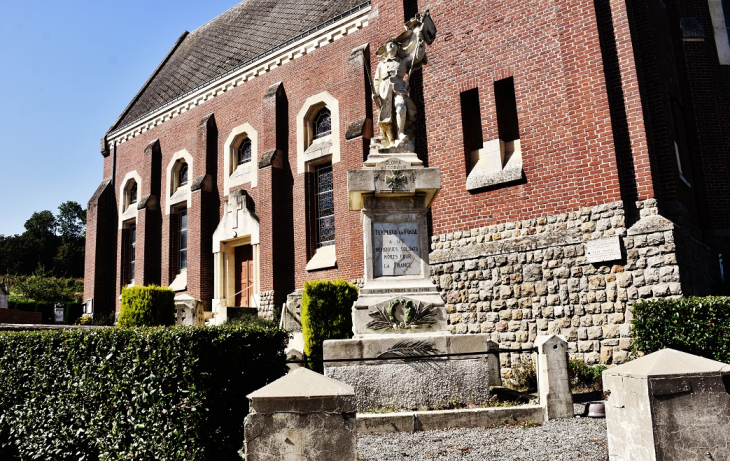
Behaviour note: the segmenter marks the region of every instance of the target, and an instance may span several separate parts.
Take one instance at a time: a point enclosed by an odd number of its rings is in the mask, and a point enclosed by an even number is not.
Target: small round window
[[[317,139],[331,134],[331,115],[330,110],[326,107],[322,107],[314,116],[312,120],[313,124],[313,138]]]
[[[237,164],[242,165],[251,161],[252,153],[252,146],[250,138],[244,138],[239,146],[237,150]]]

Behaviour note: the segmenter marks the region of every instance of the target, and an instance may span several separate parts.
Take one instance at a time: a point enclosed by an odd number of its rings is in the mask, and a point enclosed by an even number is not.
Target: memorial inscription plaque
[[[391,223],[375,222],[373,226],[373,271],[375,277],[410,275],[421,275],[421,261],[419,243],[420,239],[418,223],[414,222]]]
[[[616,236],[597,239],[586,241],[586,257],[589,263],[598,263],[618,260],[622,258],[620,238],[617,236]]]

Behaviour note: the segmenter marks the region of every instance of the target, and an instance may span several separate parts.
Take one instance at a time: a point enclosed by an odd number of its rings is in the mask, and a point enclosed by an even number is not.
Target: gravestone
[[[425,57],[425,45],[434,41],[436,30],[427,11],[406,22],[406,31],[387,42],[376,52],[382,59],[372,80],[381,135],[371,139],[370,152],[361,169],[348,172],[349,209],[361,211],[364,243],[364,284],[352,309],[354,339],[324,341],[324,358],[337,360],[325,363],[325,375],[354,386],[359,412],[385,407],[406,408],[436,407],[456,399],[463,403],[481,403],[489,398],[489,386],[499,381],[497,354],[484,354],[495,345],[487,334],[469,335],[451,335],[448,330],[444,302],[431,278],[429,260],[428,212],[441,187],[440,169],[425,167],[414,151],[412,127],[416,112],[403,80],[408,73],[417,70]]]

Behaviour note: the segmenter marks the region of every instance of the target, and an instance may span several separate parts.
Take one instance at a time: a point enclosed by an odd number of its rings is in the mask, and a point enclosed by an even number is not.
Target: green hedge
[[[42,323],[47,324],[55,323],[55,303],[40,302],[24,300],[12,300],[8,302],[8,309],[26,312],[42,312]],[[83,315],[83,304],[77,303],[64,303],[64,324],[74,324],[76,320]]]
[[[248,412],[247,394],[284,375],[286,371],[284,349],[288,335],[280,329],[251,324],[216,327],[112,328],[34,332],[0,332],[0,460],[97,460],[101,459],[214,460],[235,459],[235,452],[242,447],[244,418]]]
[[[305,282],[302,297],[301,319],[304,344],[304,356],[315,360],[308,363],[308,367],[318,371],[323,371],[322,363],[317,361],[323,354],[322,349],[324,341],[330,339],[348,339],[352,337],[352,318],[351,309],[358,296],[358,290],[356,286],[343,280],[318,280],[310,282]]]
[[[664,348],[670,348],[701,356],[726,363],[730,363],[730,297],[689,297],[691,298],[665,299],[638,302],[633,305],[632,347],[635,352],[651,353]]]
[[[118,324],[121,327],[152,326],[169,326],[175,323],[176,312],[174,302],[174,293],[170,288],[155,286],[133,286],[123,288],[122,293],[120,314]]]

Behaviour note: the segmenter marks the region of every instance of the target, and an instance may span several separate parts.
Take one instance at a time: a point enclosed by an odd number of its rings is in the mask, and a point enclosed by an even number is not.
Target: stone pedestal
[[[244,423],[244,448],[247,461],[276,460],[317,461],[324,460],[357,460],[355,400],[352,387],[303,368],[298,368],[282,378],[248,395],[251,410]]]
[[[426,333],[414,334],[366,335],[350,340],[330,340],[324,342],[324,359],[351,360],[325,363],[325,376],[353,385],[355,389],[358,412],[371,412],[381,408],[404,409],[409,410],[441,407],[455,400],[467,404],[480,404],[489,399],[491,385],[501,385],[498,354],[482,354],[497,347],[497,343],[491,342],[488,334],[460,335]],[[408,359],[413,356],[436,355],[432,358]],[[390,360],[362,360],[370,358],[379,359],[385,358]],[[444,357],[448,354],[458,354],[451,357]]]
[[[603,372],[604,391],[608,394],[606,400],[606,419],[610,460],[730,460],[730,365],[670,349],[665,349]]]
[[[426,216],[429,208],[441,186],[440,169],[424,168],[414,153],[384,154],[377,156],[371,154],[363,169],[347,172],[350,210],[361,210],[364,236],[364,286],[353,308],[353,328],[355,335],[385,333],[439,332],[446,330],[446,317],[442,300],[431,280],[428,260],[429,242]]]

